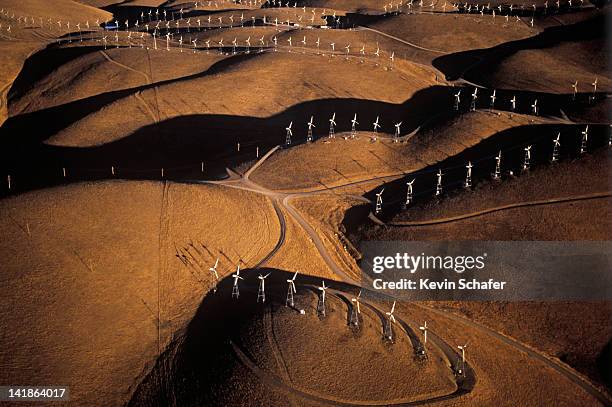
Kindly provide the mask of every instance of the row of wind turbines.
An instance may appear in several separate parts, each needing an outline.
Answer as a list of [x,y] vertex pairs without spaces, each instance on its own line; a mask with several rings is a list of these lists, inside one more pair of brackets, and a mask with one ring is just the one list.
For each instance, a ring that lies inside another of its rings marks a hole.
[[[552,150],[552,154],[549,161],[554,164],[559,161],[560,157],[561,141],[560,142],[561,134],[560,131],[552,141],[553,146]],[[413,185],[417,178],[411,180],[406,182],[406,196],[401,208],[405,209],[414,202],[414,192]],[[532,145],[528,145],[523,148],[524,153],[521,171],[529,171],[532,158]],[[495,157],[495,169],[491,176],[493,180],[500,181],[502,172],[502,153],[501,149]],[[587,124],[581,134],[581,141],[578,153],[581,155],[587,153],[589,127]],[[472,188],[472,170],[474,166],[470,160],[465,166],[466,170],[463,187],[467,189]],[[444,172],[440,168],[436,174],[436,183],[435,196],[440,197],[443,193],[443,178]],[[385,189],[384,186],[376,195],[375,208],[375,214],[381,214],[383,207],[383,193]],[[608,146],[612,148],[612,134],[610,134],[608,141]],[[513,175],[512,170],[509,175]]]
[[[395,340],[393,325],[398,324],[395,317],[396,301],[394,301],[389,311],[385,312],[385,318],[383,326],[383,338],[391,343]],[[357,295],[350,298],[351,306],[349,310],[349,325],[357,329],[361,323],[361,300],[362,290],[360,290]],[[321,285],[316,287],[319,292],[317,307],[317,314],[321,317],[325,317],[327,310],[326,300],[327,296],[327,291],[331,288],[326,285],[323,279]],[[296,280],[299,272],[295,272],[292,277],[287,279],[287,292],[285,305],[291,308],[295,308]],[[265,282],[271,273],[257,275],[258,282],[257,303],[265,303],[266,299]],[[235,273],[231,275],[233,280],[231,296],[234,300],[240,297],[239,282],[245,279],[240,274],[240,265],[238,265]],[[429,327],[426,320],[419,328],[422,333],[422,344],[417,351],[417,355],[426,357],[426,353]],[[467,344],[456,346],[461,352],[461,357],[457,362],[455,369],[458,375],[465,375],[465,353],[467,348]],[[216,283],[219,278],[217,270],[219,263],[219,257],[210,269]],[[304,310],[300,309],[300,314],[305,314]],[[217,291],[215,283],[213,292]]]
[[[307,129],[307,142],[313,142],[314,138],[313,129],[317,127],[314,123],[314,116],[311,116],[309,121],[306,123]],[[350,135],[343,138],[347,139],[355,139],[357,136],[357,125],[359,125],[356,112],[350,122],[351,124],[351,130]],[[329,120],[329,129],[328,138],[335,138],[335,129],[337,125],[336,118],[336,113],[334,112]],[[289,147],[292,143],[293,131],[292,126],[294,125],[292,120],[286,128],[285,146]],[[371,140],[376,142],[378,132],[381,128],[380,120],[380,116],[377,116],[375,121],[372,123],[374,135]],[[403,122],[399,122],[394,124],[395,131],[394,136],[394,142],[399,142],[401,134],[401,126]]]
[[[474,112],[477,108],[477,101],[479,98],[478,87],[474,87],[474,89],[470,96],[470,110]],[[457,111],[460,109],[461,101],[461,95],[464,89],[459,89],[454,95],[454,110]],[[495,109],[497,100],[496,89],[493,89],[489,97],[490,102],[489,107],[490,110]],[[538,100],[536,97],[530,107],[530,111],[532,115],[537,116],[540,111],[540,105],[538,105]],[[596,76],[594,81],[590,84],[592,93],[589,98],[589,101],[593,100],[596,96],[598,84],[598,79]],[[579,91],[578,87],[579,83],[577,80],[571,84],[572,95],[572,99],[576,100]],[[514,95],[508,100],[511,112],[515,113],[517,105],[517,99],[516,95]]]

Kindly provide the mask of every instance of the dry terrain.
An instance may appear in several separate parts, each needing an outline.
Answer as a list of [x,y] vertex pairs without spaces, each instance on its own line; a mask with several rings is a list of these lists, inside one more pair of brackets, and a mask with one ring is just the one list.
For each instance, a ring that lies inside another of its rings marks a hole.
[[[472,2],[457,9],[448,2],[384,4],[370,0],[302,0],[279,7],[257,0],[192,2],[148,0],[0,0],[0,139],[0,252],[4,260],[0,268],[0,385],[69,384],[72,405],[188,406],[211,405],[404,405],[414,402],[441,405],[610,405],[611,308],[609,302],[397,302],[391,319],[392,299],[364,289],[354,321],[360,278],[360,242],[367,240],[610,240],[609,124],[608,5],[565,4],[519,2],[512,11],[504,2]],[[415,179],[415,201],[400,210],[409,180]],[[496,157],[502,151],[501,182],[490,181]],[[474,186],[462,189],[467,164],[474,164]],[[549,164],[556,135],[561,141],[560,163]],[[437,171],[444,171],[442,197],[433,198]],[[293,306],[287,301],[288,281],[297,271]],[[371,217],[377,194],[384,190],[381,214]],[[531,152],[530,171],[522,171],[528,146]],[[469,343],[465,364],[457,346]],[[328,286],[322,315],[322,281]],[[392,327],[391,339],[383,337],[387,325]],[[427,344],[420,328],[427,321]],[[577,153],[583,140],[586,154]]]

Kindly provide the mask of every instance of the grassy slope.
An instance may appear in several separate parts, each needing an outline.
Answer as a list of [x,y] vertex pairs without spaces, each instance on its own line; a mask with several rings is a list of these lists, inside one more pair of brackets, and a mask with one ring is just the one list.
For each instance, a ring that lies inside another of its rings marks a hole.
[[[168,184],[167,201],[162,211],[162,185],[158,183],[108,182],[95,184],[76,184],[8,199],[0,203],[4,216],[0,224],[3,238],[0,251],[5,259],[1,267],[3,307],[0,314],[1,326],[14,327],[0,336],[0,358],[3,366],[0,382],[5,383],[70,383],[73,402],[92,404],[103,400],[111,406],[124,402],[141,375],[147,371],[156,356],[157,277],[160,272],[162,345],[190,319],[202,296],[210,287],[210,274],[207,269],[221,250],[220,274],[224,276],[233,271],[240,255],[248,267],[264,257],[275,244],[278,236],[278,222],[270,204],[263,198],[245,192],[208,187]],[[212,253],[200,256],[201,269],[186,268],[175,256],[175,247],[186,248],[191,241],[205,245]]]

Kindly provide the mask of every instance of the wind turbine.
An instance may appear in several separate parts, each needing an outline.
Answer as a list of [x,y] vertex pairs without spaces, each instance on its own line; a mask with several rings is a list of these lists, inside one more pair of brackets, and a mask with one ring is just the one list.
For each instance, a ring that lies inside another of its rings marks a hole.
[[421,325],[419,328],[423,333],[423,344],[426,345],[427,341],[427,332],[428,330],[427,321],[425,321],[422,327]]
[[580,150],[580,154],[584,154],[587,150],[588,132],[589,126],[587,125],[584,131],[581,132],[582,136]]
[[335,119],[336,113],[334,112],[331,119],[329,119],[330,125],[329,129],[329,133],[328,137],[330,138],[334,138],[335,136],[335,126],[336,124]]
[[311,116],[310,120],[307,124],[308,128],[307,138],[307,142],[309,143],[313,141],[313,137],[312,128],[317,126],[313,124],[313,116]]
[[454,95],[455,101],[454,108],[457,112],[459,109],[460,101],[461,89]]
[[257,302],[261,301],[260,300],[261,298],[262,302],[265,302],[265,279],[272,273],[269,273],[264,276],[261,274],[259,274],[258,278],[260,282],[259,281],[259,286],[257,298]]
[[288,304],[292,307],[294,307],[294,294],[296,293],[295,280],[298,274],[297,270],[294,275],[291,279],[286,280],[288,284],[288,290],[286,300],[286,305],[289,305]]
[[217,283],[219,279],[218,272],[217,274],[217,269],[219,262],[219,258],[217,258],[214,266],[208,269],[210,270],[213,275],[214,279],[213,293],[217,291]]
[[532,108],[532,113],[535,115],[539,114],[538,113],[538,108],[537,104],[538,100],[536,98],[534,102],[531,106]]
[[491,98],[491,102],[490,109],[493,110],[494,108],[495,101],[496,97],[496,90],[494,89],[492,94],[490,98]]
[[516,106],[516,95],[513,95],[512,99],[510,100],[511,106],[511,111],[514,112],[515,112]]
[[553,149],[551,162],[553,163],[557,162],[559,158],[560,142],[560,131],[557,136],[553,141]]
[[441,169],[440,168],[437,174],[437,180],[436,191],[435,195],[439,197],[442,193],[442,178],[443,174]]
[[384,189],[383,187],[376,195],[376,199],[375,214],[379,214],[382,210],[382,205],[383,201],[382,199],[382,195],[384,191]]
[[407,188],[406,199],[403,205],[403,209],[405,209],[412,203],[413,199],[413,183],[415,182],[415,178],[411,181],[406,183]]
[[243,279],[244,278],[240,276],[240,264],[238,264],[237,268],[236,273],[232,274],[233,279],[234,279],[232,291],[232,298],[239,298],[239,292],[238,281]]
[[576,95],[578,91],[578,82],[577,80],[572,84],[573,92],[573,100],[575,100],[576,99]]
[[354,117],[351,121],[352,126],[351,127],[351,138],[353,138],[353,140],[356,136],[356,125],[359,124],[357,120],[357,113],[355,113]]
[[393,69],[394,65],[394,51],[393,51],[390,56],[390,69]]
[[386,312],[387,318],[387,322],[385,325],[385,330],[384,334],[385,338],[389,340],[389,341],[393,341],[393,336],[392,323],[393,323],[397,322],[393,314],[395,309],[396,301],[394,301],[391,310],[388,312]]
[[317,288],[321,291],[321,297],[320,295],[317,307],[317,310],[320,315],[325,316],[326,314],[326,309],[325,302],[326,290],[330,287],[326,287],[324,281],[322,281],[322,286]]
[[457,348],[461,350],[461,364],[459,368],[458,366],[457,373],[460,375],[465,375],[465,352],[468,345],[467,343],[464,345],[458,345]]
[[472,184],[472,170],[473,166],[470,160],[468,163],[466,166],[467,171],[466,172],[466,177],[464,185],[465,188],[470,188]]
[[394,140],[395,143],[399,142],[400,132],[400,130],[402,122],[400,122],[395,124],[395,130],[396,128]]
[[377,131],[381,126],[379,124],[379,116],[377,116],[375,122],[373,124],[373,128],[375,133],[377,133]]
[[499,180],[501,175],[501,161],[502,155],[501,150],[500,150],[495,158],[496,162],[495,171],[493,175],[493,179],[495,180]]
[[358,326],[359,324],[359,314],[361,313],[360,308],[360,298],[362,291],[360,290],[357,296],[352,298],[351,299],[352,304],[350,317],[349,320],[349,324],[354,326]]
[[597,91],[598,78],[596,77],[594,81],[591,85],[593,86],[593,92],[591,98],[592,99],[594,99]]
[[523,165],[522,169],[525,171],[529,170],[531,155],[531,145],[528,146],[524,148],[525,153]]
[[478,97],[477,94],[478,90],[475,86],[474,91],[471,96],[472,96],[471,105],[471,110],[474,111],[476,110],[476,101]]
[[292,130],[292,122],[291,121],[288,127],[286,127],[287,134],[286,132],[286,141],[285,145],[288,146],[292,145],[291,144]]

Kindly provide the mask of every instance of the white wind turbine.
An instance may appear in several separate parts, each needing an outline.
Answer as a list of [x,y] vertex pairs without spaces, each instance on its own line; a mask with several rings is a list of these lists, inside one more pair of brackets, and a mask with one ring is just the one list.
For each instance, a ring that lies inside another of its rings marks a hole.
[[423,344],[426,345],[427,341],[427,332],[428,330],[427,321],[425,321],[422,327],[421,325],[419,328],[423,333]]
[[393,323],[397,322],[394,316],[394,312],[396,303],[396,301],[394,301],[391,310],[388,312],[386,312],[387,318],[387,322],[385,325],[385,335],[384,335],[388,340],[392,341],[393,339],[392,323]]
[[538,100],[536,98],[534,102],[531,106],[532,108],[532,113],[535,115],[539,114],[538,113],[538,108],[537,104]]
[[359,124],[357,120],[357,113],[355,113],[354,117],[351,121],[351,138],[355,138],[356,136],[356,125]]
[[560,142],[560,131],[555,139],[553,141],[553,150],[551,162],[557,162],[559,158]]
[[477,95],[478,91],[478,88],[474,88],[474,91],[471,96],[472,96],[471,105],[471,109],[472,111],[476,110],[476,101],[478,97]]
[[460,89],[454,96],[455,102],[454,106],[455,110],[459,110],[460,101],[460,97],[461,93],[462,90]]
[[329,133],[328,137],[330,138],[334,138],[335,136],[335,128],[336,124],[335,119],[336,113],[334,112],[331,119],[329,119],[330,125],[329,129]]
[[293,124],[292,120],[287,128],[286,126],[286,146],[287,146],[291,145],[292,129],[292,122]]
[[411,203],[413,199],[413,183],[414,183],[416,179],[414,179],[411,181],[406,183],[407,188],[406,199],[403,205],[403,208],[406,209]]
[[321,291],[321,295],[319,298],[317,309],[318,313],[324,316],[326,315],[326,308],[325,304],[326,290],[330,287],[326,287],[325,282],[326,281],[322,281],[322,286],[316,288]]
[[313,116],[311,116],[310,120],[307,124],[308,128],[307,138],[307,142],[309,142],[309,143],[313,141],[313,137],[312,128],[316,128],[316,125],[314,125],[313,120]]
[[349,323],[354,326],[358,326],[359,324],[359,314],[361,313],[360,308],[360,298],[362,291],[360,290],[357,296],[350,299],[353,305],[352,304],[350,319]]
[[464,183],[464,187],[467,188],[471,187],[472,183],[472,170],[473,166],[470,160],[466,166],[467,171],[466,172],[466,178]]
[[213,275],[214,279],[213,293],[217,291],[217,283],[219,279],[217,269],[219,262],[219,258],[217,258],[215,263],[213,267],[209,268],[209,272],[210,270]]
[[292,307],[294,307],[294,294],[296,293],[295,280],[298,274],[297,270],[292,278],[286,280],[288,284],[288,290],[286,300],[286,305],[289,305],[288,304]]
[[383,204],[382,195],[383,193],[385,188],[382,188],[376,195],[376,199],[375,214],[379,214],[382,210],[382,202]]
[[529,169],[531,156],[531,145],[528,146],[524,148],[525,153],[523,165],[522,169],[525,171]]
[[400,122],[395,124],[395,130],[396,128],[394,141],[395,143],[399,142],[399,138],[401,133],[401,126],[402,122]]
[[232,291],[232,298],[239,298],[239,289],[238,284],[239,280],[243,280],[243,277],[240,276],[240,264],[238,264],[237,268],[236,273],[232,274],[233,279],[234,279]]
[[272,273],[269,273],[265,275],[259,274],[258,278],[259,280],[259,287],[258,291],[257,302],[261,301],[260,300],[261,298],[262,302],[265,302],[265,279]]
[[434,195],[439,196],[442,194],[442,178],[443,174],[441,169],[440,168],[437,174],[437,177],[436,194]]
[[458,349],[461,350],[461,364],[459,368],[458,366],[457,373],[460,375],[465,375],[465,354],[468,344],[466,343],[467,344],[457,346]]
[[590,126],[586,125],[585,130],[581,132],[582,136],[581,144],[580,149],[580,154],[584,154],[587,150],[588,135],[588,131],[589,127]]

